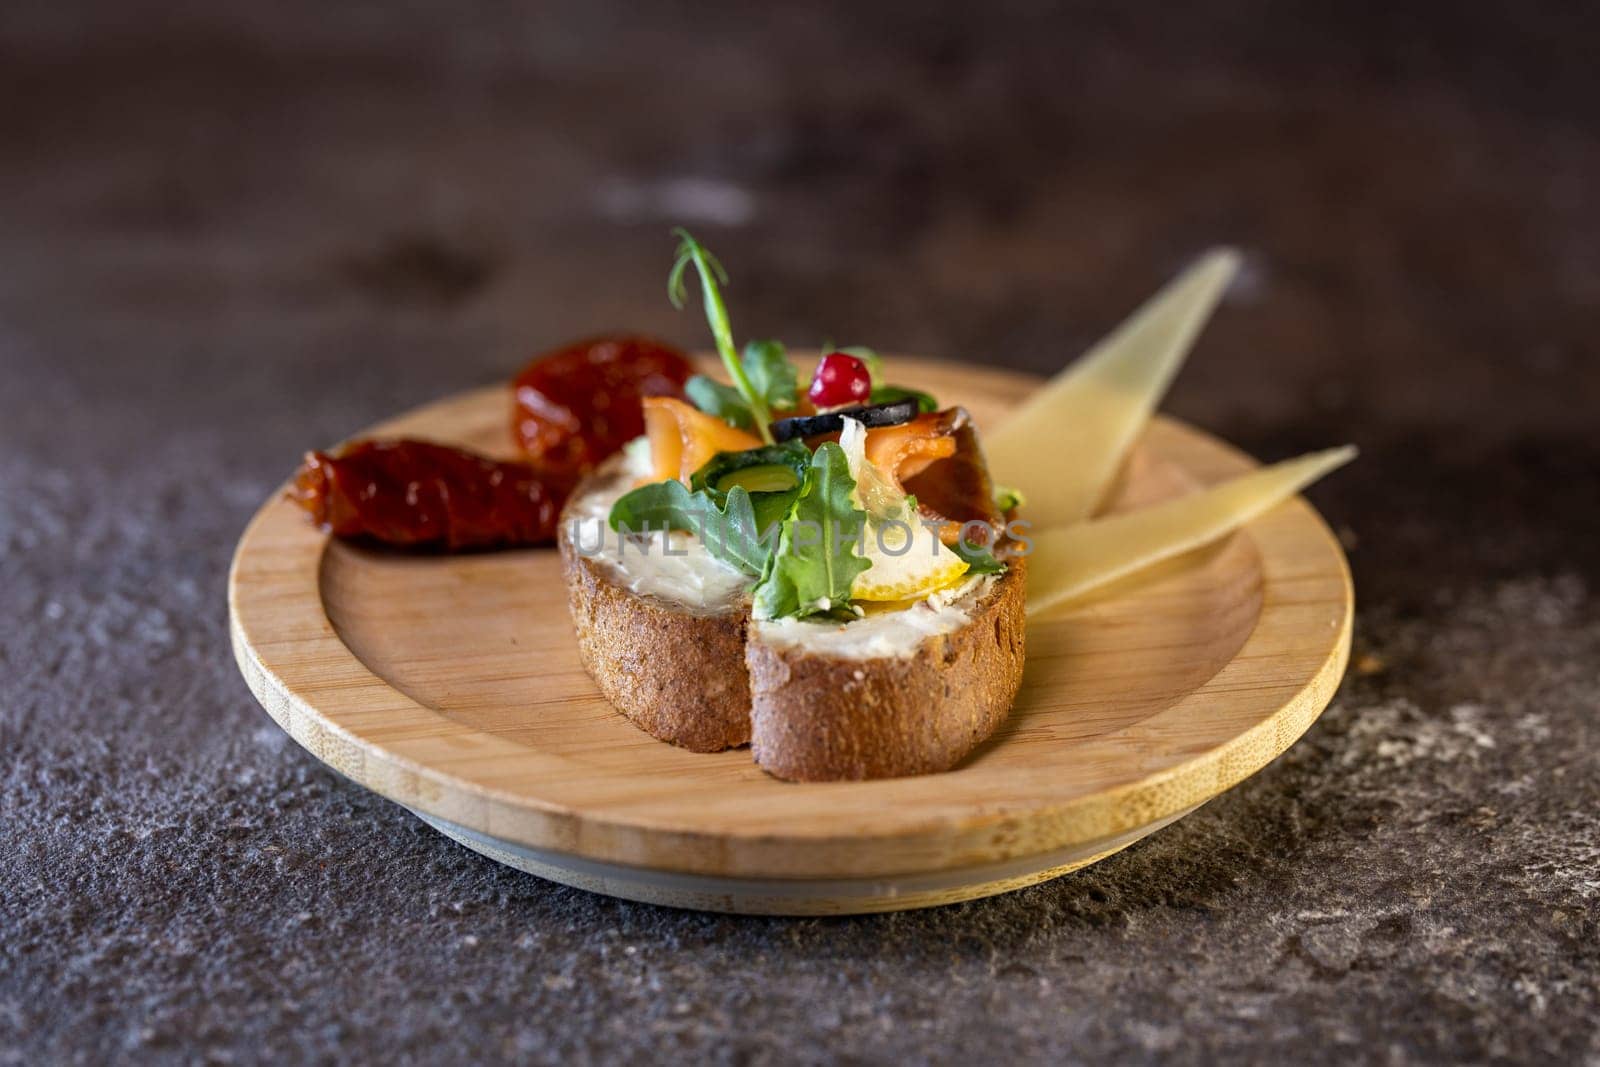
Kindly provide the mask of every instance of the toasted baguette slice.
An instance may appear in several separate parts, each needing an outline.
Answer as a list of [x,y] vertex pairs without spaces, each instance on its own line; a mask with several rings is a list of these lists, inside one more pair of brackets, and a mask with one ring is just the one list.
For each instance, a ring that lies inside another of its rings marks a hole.
[[582,662],[605,696],[637,726],[658,739],[698,752],[714,752],[750,742],[750,692],[743,653],[749,610],[742,579],[709,560],[702,561],[721,585],[694,601],[692,580],[674,586],[670,572],[664,582],[630,581],[625,559],[618,563],[610,534],[603,535],[606,551],[598,553],[600,528],[613,500],[632,487],[638,472],[630,467],[626,455],[618,455],[581,483],[572,495],[560,521],[558,540],[570,610],[576,629]]
[[890,777],[948,770],[986,739],[1004,718],[1018,692],[1024,659],[1024,561],[1015,561],[1005,575],[974,579],[927,602],[853,623],[751,622],[748,600],[719,585],[710,596],[689,595],[680,584],[640,581],[611,545],[594,555],[594,534],[577,524],[596,522],[633,481],[621,457],[578,486],[561,524],[559,543],[582,662],[607,698],[637,726],[659,739],[702,753],[752,743],[756,761],[771,774],[791,780],[816,781]]
[[[840,650],[825,642],[793,640],[788,630],[825,624],[752,624],[744,651],[752,699],[751,730],[755,760],[770,773],[789,780],[814,781],[876,779],[950,770],[995,731],[1015,701],[1023,669],[1025,582],[1020,559],[1004,575],[983,581],[955,605],[966,617],[948,631],[923,637],[909,654],[860,657],[860,649]],[[859,622],[848,624],[835,638],[844,640]],[[932,611],[919,605],[908,612]]]
[[744,661],[747,610],[694,612],[665,599],[630,591],[602,562],[576,553],[564,529],[560,537],[564,576],[583,663],[608,700],[640,728],[659,739],[696,752],[714,752],[751,742],[750,689]]

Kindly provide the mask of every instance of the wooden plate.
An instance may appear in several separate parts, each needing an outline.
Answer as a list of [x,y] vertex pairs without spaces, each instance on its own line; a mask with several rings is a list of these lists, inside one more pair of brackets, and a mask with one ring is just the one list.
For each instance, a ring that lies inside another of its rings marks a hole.
[[[259,510],[237,548],[229,589],[234,652],[248,684],[272,717],[303,747],[350,778],[407,807],[470,847],[553,880],[627,898],[715,910],[787,914],[849,913],[927,906],[1002,892],[1053,877],[1124,847],[1253,774],[1297,739],[1330,700],[1348,657],[1353,597],[1345,559],[1326,526],[1303,499],[1281,505],[1225,541],[1078,602],[1069,613],[1029,624],[1027,669],[1015,711],[993,739],[951,773],[887,781],[798,785],[767,777],[744,750],[699,756],[650,739],[612,709],[581,668],[553,549],[448,557],[412,557],[329,541],[277,494]],[[1249,458],[1177,421],[1157,419],[1131,459],[1111,507],[1139,507],[1249,469]],[[433,404],[372,429],[509,453],[507,394],[492,387]],[[904,359],[898,373],[993,426],[1036,382],[1034,378]]]

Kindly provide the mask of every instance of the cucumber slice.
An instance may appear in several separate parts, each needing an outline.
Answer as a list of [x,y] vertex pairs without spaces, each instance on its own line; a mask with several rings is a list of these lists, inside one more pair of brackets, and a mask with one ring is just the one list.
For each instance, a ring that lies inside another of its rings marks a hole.
[[745,488],[750,493],[783,492],[793,489],[799,484],[794,471],[789,467],[781,464],[769,463],[744,468],[732,471],[717,480],[715,487],[719,492],[725,493],[737,486]]

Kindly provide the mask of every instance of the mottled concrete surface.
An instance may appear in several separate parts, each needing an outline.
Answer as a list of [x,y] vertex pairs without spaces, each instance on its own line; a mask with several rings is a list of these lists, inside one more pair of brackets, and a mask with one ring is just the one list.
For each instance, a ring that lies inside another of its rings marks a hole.
[[[808,9],[510,5],[74,4],[13,0],[0,11],[0,1051],[3,1063],[145,1059],[585,1060],[643,1054],[731,1061],[915,1060],[1600,1061],[1600,725],[1600,367],[1600,122],[1589,16],[1481,6],[1089,5],[1054,15],[1027,5]],[[1268,458],[1353,438],[1365,457],[1312,494],[1350,543],[1361,603],[1353,674],[1322,721],[1284,759],[1192,817],[1093,869],[1001,899],[921,913],[838,921],[743,920],[630,905],[546,884],[470,854],[306,757],[260,712],[234,672],[224,626],[224,570],[242,523],[305,448],[442,393],[498,379],[534,348],[619,324],[698,343],[702,328],[662,299],[669,223],[692,223],[733,268],[737,327],[811,344],[825,337],[1048,371],[1208,243],[1238,242],[1250,265],[1174,392],[1170,408]]]

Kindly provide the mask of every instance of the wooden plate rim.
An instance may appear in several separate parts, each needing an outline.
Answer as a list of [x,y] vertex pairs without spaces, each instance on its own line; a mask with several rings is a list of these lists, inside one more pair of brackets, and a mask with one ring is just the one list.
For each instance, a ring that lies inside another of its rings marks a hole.
[[[1335,537],[1310,505],[1298,497],[1244,528],[1262,558],[1262,610],[1245,644],[1228,664],[1184,699],[1135,725],[1075,747],[1078,755],[1157,730],[1180,735],[1183,717],[1215,699],[1270,701],[1254,726],[1200,752],[1175,751],[1136,781],[1090,794],[1057,797],[1042,793],[1034,803],[968,807],[959,813],[922,814],[893,807],[874,818],[875,828],[842,834],[804,823],[746,833],[653,824],[648,815],[630,811],[625,818],[572,809],[494,786],[491,780],[409,757],[404,741],[377,744],[362,735],[368,725],[415,724],[418,739],[449,733],[462,754],[461,766],[527,765],[527,747],[466,726],[411,699],[374,674],[341,640],[322,606],[319,575],[327,539],[309,530],[302,545],[270,568],[292,588],[287,597],[253,583],[258,533],[283,494],[280,489],[260,507],[239,541],[229,576],[230,631],[236,659],[248,686],[274,720],[318,759],[391,800],[494,838],[601,862],[691,874],[806,879],[900,875],[983,866],[1125,834],[1203,803],[1259,770],[1301,736],[1331,699],[1348,662],[1354,593],[1346,560]],[[1293,584],[1305,576],[1274,568],[1278,552],[1292,545],[1319,557],[1315,578],[1336,574],[1341,592],[1323,644],[1285,652],[1273,623],[1296,609]],[[1171,418],[1156,418],[1149,439],[1204,457],[1208,465],[1233,473],[1255,465],[1245,454]],[[1305,670],[1269,689],[1237,686],[1241,663],[1286,655]],[[485,387],[418,408],[369,431],[417,420],[456,405],[480,404],[500,387]],[[989,378],[1004,391],[1027,378],[999,373]]]

